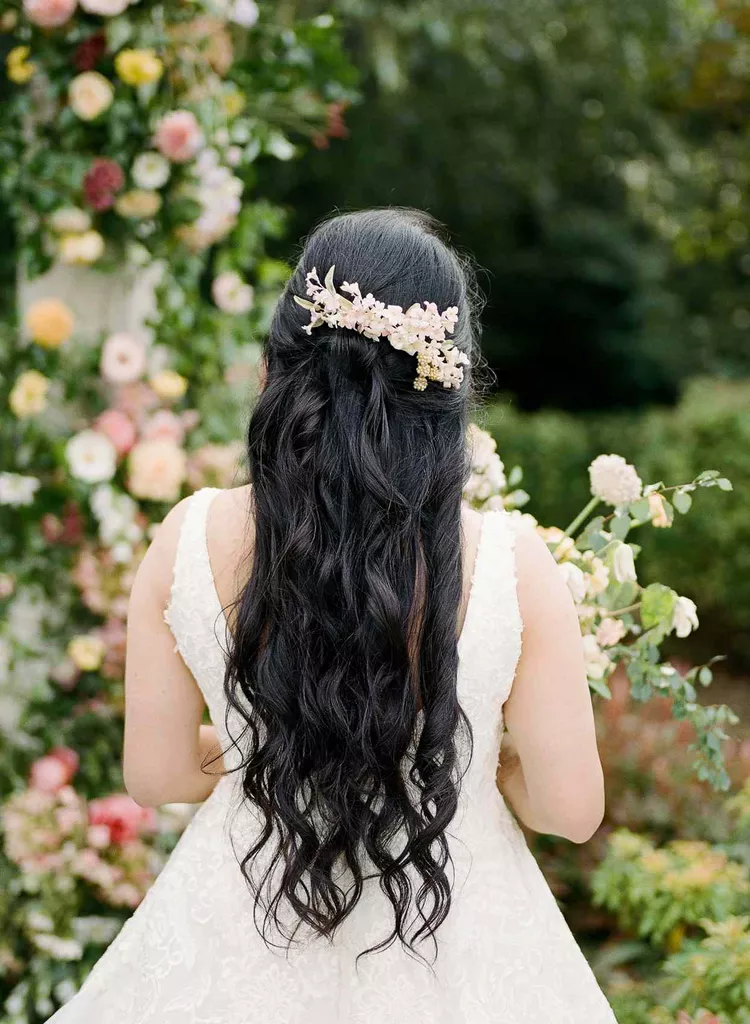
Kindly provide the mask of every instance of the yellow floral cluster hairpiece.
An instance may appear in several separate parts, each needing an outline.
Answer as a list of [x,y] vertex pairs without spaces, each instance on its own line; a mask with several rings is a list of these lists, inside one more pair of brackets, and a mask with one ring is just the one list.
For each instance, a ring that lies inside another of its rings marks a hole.
[[306,276],[306,292],[310,299],[294,296],[295,302],[310,312],[312,321],[302,329],[307,333],[324,323],[334,328],[351,329],[372,340],[386,338],[394,348],[417,356],[417,375],[413,385],[416,390],[425,390],[428,380],[441,382],[445,388],[459,388],[463,379],[463,365],[470,363],[468,356],[445,337],[453,333],[458,317],[458,307],[450,307],[440,314],[435,303],[414,304],[405,311],[399,305],[385,305],[369,293],[363,297],[358,283],[343,282],[340,289],[350,295],[350,299],[336,291],[334,280],[335,266],[331,266],[322,285],[315,267]]

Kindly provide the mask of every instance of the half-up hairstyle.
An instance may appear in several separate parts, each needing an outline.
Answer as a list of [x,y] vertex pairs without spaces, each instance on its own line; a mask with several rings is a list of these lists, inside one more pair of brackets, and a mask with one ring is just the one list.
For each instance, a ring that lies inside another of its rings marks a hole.
[[[290,945],[302,923],[329,939],[357,905],[368,876],[375,876],[394,911],[390,934],[358,955],[373,953],[398,940],[423,960],[417,944],[428,938],[436,957],[435,933],[450,911],[453,865],[445,832],[455,815],[461,779],[471,755],[471,729],[457,699],[457,620],[462,594],[461,499],[470,466],[466,438],[477,349],[472,310],[474,291],[472,273],[442,239],[435,220],[415,210],[384,208],[335,216],[315,229],[280,300],[265,345],[266,380],[249,422],[248,446],[254,543],[248,579],[233,610],[225,685],[228,715],[243,722],[242,736],[232,738],[242,753],[242,789],[260,826],[239,860],[254,897],[256,927],[269,945],[272,925]],[[459,389],[430,382],[425,391],[414,390],[416,359],[388,343],[324,324],[305,334],[310,315],[293,300],[305,294],[305,274],[316,266],[322,275],[335,263],[335,286],[352,281],[388,304],[436,303],[439,310],[456,305],[460,315],[451,339],[471,360]],[[281,920],[284,906],[293,910],[291,928]]]

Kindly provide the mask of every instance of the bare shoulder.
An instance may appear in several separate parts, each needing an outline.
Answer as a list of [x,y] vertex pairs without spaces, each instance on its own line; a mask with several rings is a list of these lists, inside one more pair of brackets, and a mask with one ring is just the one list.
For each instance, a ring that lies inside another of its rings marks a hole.
[[516,535],[516,564],[519,608],[526,628],[547,621],[552,610],[566,616],[575,615],[572,599],[565,580],[553,555],[544,540],[534,528],[525,522],[514,524]]

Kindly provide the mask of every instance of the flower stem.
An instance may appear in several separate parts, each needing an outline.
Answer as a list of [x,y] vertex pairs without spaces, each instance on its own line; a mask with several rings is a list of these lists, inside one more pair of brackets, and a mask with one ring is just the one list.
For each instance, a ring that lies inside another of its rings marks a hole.
[[589,516],[599,503],[600,499],[594,495],[589,502],[570,524],[564,532],[564,536],[572,536],[575,532]]
[[641,602],[638,602],[622,608],[610,611],[606,611],[606,617],[612,617],[621,615],[635,611],[640,608]]

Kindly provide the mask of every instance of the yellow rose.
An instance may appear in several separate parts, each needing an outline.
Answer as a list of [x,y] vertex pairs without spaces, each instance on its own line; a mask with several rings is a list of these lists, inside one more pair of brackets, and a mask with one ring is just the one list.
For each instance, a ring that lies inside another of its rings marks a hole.
[[21,374],[17,379],[9,395],[9,405],[15,416],[19,418],[25,418],[43,412],[47,403],[47,395],[50,383],[48,379],[41,373],[35,370],[28,370]]
[[162,205],[162,197],[156,192],[148,190],[135,189],[122,194],[115,203],[115,210],[120,216],[137,219],[153,217],[158,213]]
[[67,653],[78,669],[82,671],[96,671],[101,666],[106,649],[104,642],[98,637],[91,635],[77,635],[68,643]]
[[103,75],[95,71],[89,71],[78,75],[72,80],[69,86],[68,95],[70,106],[78,117],[86,121],[94,120],[111,106],[114,94],[114,90],[110,81]]
[[122,51],[115,57],[115,70],[122,81],[131,86],[145,85],[158,82],[163,73],[163,64],[152,49],[127,49]]
[[28,59],[31,51],[29,46],[17,46],[10,50],[6,59],[7,74],[9,79],[16,84],[25,84],[32,78],[36,70],[36,65]]
[[68,264],[81,264],[86,265],[96,262],[102,255],[104,251],[104,239],[96,230],[89,230],[79,234],[67,234],[61,237],[59,243],[59,254],[61,262]]
[[170,370],[163,370],[150,379],[150,385],[159,397],[164,401],[177,401],[185,395],[187,389],[188,381],[177,372]]
[[26,312],[25,319],[25,328],[32,340],[44,348],[55,349],[67,341],[73,332],[74,326],[74,319],[71,310],[61,300],[54,298],[43,298],[32,303]]

